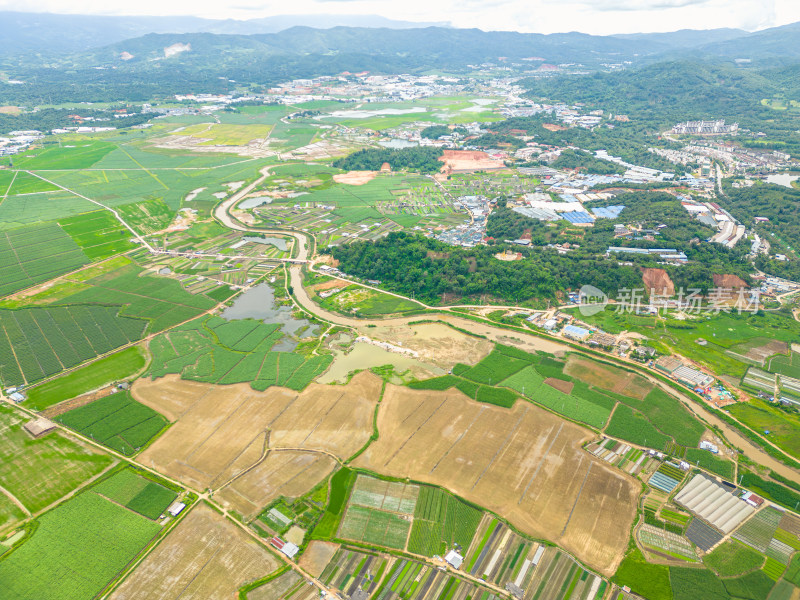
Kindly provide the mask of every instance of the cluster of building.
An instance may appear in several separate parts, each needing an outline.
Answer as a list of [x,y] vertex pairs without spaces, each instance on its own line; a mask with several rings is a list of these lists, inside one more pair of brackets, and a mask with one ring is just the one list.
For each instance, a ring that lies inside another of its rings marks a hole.
[[701,223],[718,231],[707,241],[722,244],[732,249],[746,234],[746,227],[735,219],[729,212],[722,208],[715,202],[700,202],[688,196],[679,196],[682,206]]
[[44,137],[44,133],[37,130],[27,130],[23,131],[13,131],[0,138],[0,156],[13,155],[25,151],[31,144]]
[[710,173],[710,161],[717,161],[724,165],[727,172],[739,174],[751,174],[768,173],[797,168],[799,163],[788,154],[777,151],[750,149],[727,141],[707,140],[699,140],[683,148],[688,161],[706,165]]
[[713,135],[736,134],[739,128],[738,123],[726,125],[724,120],[704,121],[692,121],[676,124],[671,131],[673,134],[686,135]]
[[659,358],[655,362],[655,368],[669,376],[676,381],[702,394],[706,394],[710,391],[709,388],[715,383],[715,378],[697,369],[688,366],[679,358],[675,356],[664,356]]
[[471,222],[453,227],[437,234],[435,238],[446,243],[468,247],[472,247],[482,243],[486,234],[486,226],[491,200],[483,196],[460,196],[454,206],[465,209],[471,217]]

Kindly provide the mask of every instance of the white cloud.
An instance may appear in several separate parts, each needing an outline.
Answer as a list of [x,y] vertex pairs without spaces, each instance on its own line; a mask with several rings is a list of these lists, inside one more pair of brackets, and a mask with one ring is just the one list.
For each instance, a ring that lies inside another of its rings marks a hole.
[[[244,19],[287,14],[374,14],[392,18],[415,21],[448,21],[459,27],[475,27],[487,30],[513,30],[544,33],[574,31],[601,34],[734,27],[753,30],[800,20],[800,3],[796,0],[408,0],[296,0],[289,4],[275,0],[172,0],[166,4],[160,0],[140,0],[135,3],[107,0],[26,0],[25,9],[31,11],[82,14],[190,15],[212,18],[233,18]],[[19,10],[19,3],[14,0],[0,0],[0,10]]]

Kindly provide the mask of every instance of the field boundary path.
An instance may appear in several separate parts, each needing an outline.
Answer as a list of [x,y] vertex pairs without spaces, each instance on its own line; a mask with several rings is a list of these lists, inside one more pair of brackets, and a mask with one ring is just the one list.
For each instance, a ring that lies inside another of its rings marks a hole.
[[40,179],[65,191],[81,198],[111,212],[120,223],[133,234],[137,241],[147,248],[150,252],[154,251],[153,247],[147,242],[145,238],[130,226],[121,216],[117,211],[97,201],[87,197],[77,192],[44,177],[32,171],[24,171],[27,173]]
[[[758,445],[735,428],[740,428],[757,436],[761,445],[769,447],[790,459],[794,458],[734,418],[737,425],[733,426],[718,417],[701,404],[680,391],[666,385],[653,375],[650,370],[630,360],[618,361],[615,357],[603,357],[603,359],[636,371],[681,401],[692,413],[707,425],[712,425],[720,430],[732,445],[748,448],[753,459],[783,476],[800,483],[800,476],[796,470],[786,465],[770,455]],[[532,331],[524,332],[504,328],[483,317],[466,318],[448,307],[431,307],[402,295],[366,285],[344,278],[336,277],[350,283],[417,303],[429,309],[437,311],[440,315],[426,315],[431,318],[496,342],[507,343],[509,339],[523,340],[536,348],[549,352],[584,351],[561,340]],[[291,297],[298,307],[319,318],[333,324],[359,329],[371,324],[385,326],[405,326],[425,318],[426,314],[407,317],[392,317],[384,319],[357,319],[337,314],[323,309],[311,299],[303,285],[301,264],[293,264],[288,267],[289,279],[287,283],[292,289]],[[295,230],[263,229],[244,225],[228,212],[247,188],[255,187],[260,180],[219,204],[214,210],[214,217],[224,225],[236,230],[258,233],[272,233],[291,236],[299,241],[301,253],[298,258],[308,260],[308,244],[309,234]],[[261,171],[266,179],[269,166]]]
[[22,502],[8,490],[1,486],[0,487],[0,493],[4,494],[5,496],[21,510],[25,513],[27,517],[31,517],[33,515]]

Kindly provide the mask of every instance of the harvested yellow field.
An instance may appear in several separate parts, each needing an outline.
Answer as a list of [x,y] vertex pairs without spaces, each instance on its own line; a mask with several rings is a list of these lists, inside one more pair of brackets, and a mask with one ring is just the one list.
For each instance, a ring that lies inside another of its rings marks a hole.
[[564,373],[591,385],[607,390],[642,400],[653,388],[652,384],[639,375],[574,354],[569,354],[564,369]]
[[198,124],[189,126],[173,133],[177,135],[188,136],[202,141],[203,145],[241,146],[245,146],[254,140],[263,140],[267,138],[273,126],[262,124],[245,125],[231,124],[216,124]]
[[335,543],[316,540],[309,543],[303,554],[300,558],[299,565],[314,577],[319,577],[340,546],[341,545]]
[[417,352],[420,360],[448,369],[456,363],[473,364],[477,363],[492,350],[493,344],[487,340],[467,335],[442,323],[424,323],[415,325],[383,326],[362,330],[364,334],[376,339],[396,344],[400,344],[404,347]]
[[626,549],[640,486],[633,479],[597,460],[582,449],[580,445],[591,436],[587,431],[532,404],[517,402],[512,410],[474,402],[457,391],[439,392],[410,390],[388,385],[378,416],[379,439],[355,461],[354,466],[440,485],[503,516],[525,533],[557,543],[588,564],[606,574],[613,573]]
[[329,453],[341,459],[347,458],[364,445],[372,434],[372,419],[381,388],[381,379],[364,371],[346,385],[338,386],[310,385],[301,394],[284,388],[274,387],[262,392],[253,391],[248,384],[221,386],[180,380],[176,377],[167,377],[154,381],[138,380],[132,389],[136,399],[175,420],[175,424],[138,457],[141,462],[184,482],[197,489],[219,488],[261,461],[270,449],[314,450]]
[[298,497],[310,490],[329,475],[337,465],[337,461],[329,455],[317,452],[271,450],[265,459],[226,485],[215,495],[215,499],[229,510],[234,510],[249,520],[256,517],[263,507],[280,496],[293,498]]
[[124,581],[111,597],[115,600],[141,599],[178,600],[206,600],[212,598],[235,598],[240,587],[249,582],[267,575],[279,566],[278,560],[252,538],[224,517],[202,503],[192,510],[155,550]]

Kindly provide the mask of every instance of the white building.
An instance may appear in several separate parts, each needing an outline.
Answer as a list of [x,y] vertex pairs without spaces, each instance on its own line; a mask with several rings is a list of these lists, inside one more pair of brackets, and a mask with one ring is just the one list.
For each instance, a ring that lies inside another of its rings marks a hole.
[[445,561],[449,564],[455,569],[460,569],[464,559],[457,551],[451,550],[445,557]]

